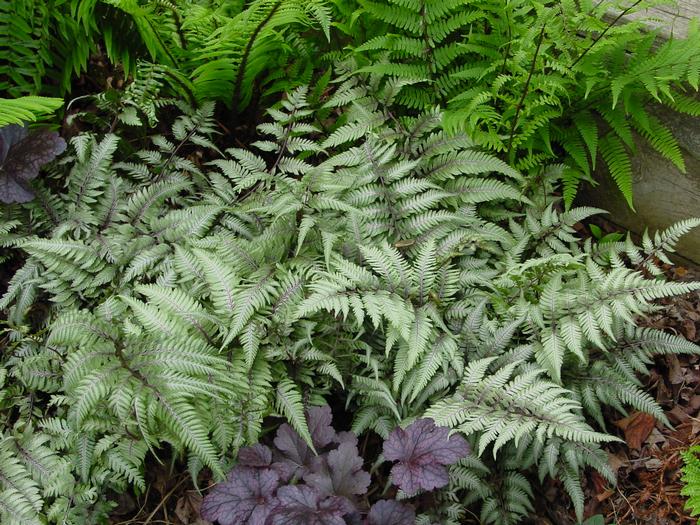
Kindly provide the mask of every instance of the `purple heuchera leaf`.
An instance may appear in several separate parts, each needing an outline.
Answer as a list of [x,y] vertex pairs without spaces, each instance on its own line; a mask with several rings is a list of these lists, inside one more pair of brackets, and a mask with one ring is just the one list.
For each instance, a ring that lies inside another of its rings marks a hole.
[[307,473],[304,477],[304,481],[309,485],[319,490],[320,493],[328,495],[332,494],[351,498],[355,495],[364,494],[367,490],[371,480],[370,474],[363,470],[363,460],[359,455],[356,445],[351,442],[342,442],[338,448],[329,452],[326,458],[314,463],[312,472]]
[[238,465],[247,467],[262,468],[269,467],[272,461],[272,451],[266,446],[258,443],[252,446],[241,448],[238,455]]
[[397,428],[390,434],[383,447],[383,455],[386,460],[398,462],[391,469],[392,480],[401,490],[410,495],[414,494],[421,490],[427,491],[446,486],[449,480],[446,465],[450,465],[467,456],[470,451],[469,446],[465,439],[458,435],[449,436],[449,429],[436,426],[431,419],[424,418],[417,420],[405,429]]
[[[274,443],[280,454],[276,454],[275,462],[272,467],[277,471],[285,482],[294,477],[301,477],[310,469],[316,456],[307,444],[291,426],[285,423],[278,430]],[[335,431],[331,426],[332,416],[330,406],[311,407],[307,412],[308,427],[316,450],[320,452],[323,448],[334,442],[337,438]]]
[[357,511],[344,515],[345,525],[367,525],[367,521],[363,518],[361,513]]
[[203,499],[201,509],[201,516],[208,521],[217,522],[221,525],[266,525],[269,515],[277,505],[277,501],[274,495],[279,485],[280,481],[278,474],[274,471],[269,469],[259,469],[237,466],[229,473],[227,481],[217,484],[207,496]]
[[333,443],[341,444],[344,443],[350,443],[357,447],[358,443],[358,439],[356,435],[352,432],[342,431],[337,433]]
[[0,128],[0,201],[4,203],[27,202],[33,199],[34,195],[29,186],[29,182],[37,177],[41,167],[52,160],[66,149],[66,142],[55,132],[42,130],[29,133],[26,128],[16,125],[11,125]]
[[271,525],[345,525],[344,515],[350,513],[354,510],[352,504],[343,497],[333,496],[323,497],[319,491],[311,487],[303,485],[282,486],[277,492],[278,504],[270,519]]
[[[203,518],[225,525],[347,525],[354,519],[359,524],[363,518],[353,503],[355,496],[366,492],[370,482],[370,475],[362,469],[363,461],[357,450],[357,437],[351,432],[336,433],[331,425],[332,415],[329,407],[313,407],[307,411],[308,427],[317,456],[313,450],[289,424],[281,425],[274,440],[274,450],[260,443],[240,449],[238,457],[238,466],[230,473],[227,481],[216,486],[203,501],[201,513]],[[305,485],[298,482],[303,478]]]
[[321,407],[316,406],[310,407],[307,411],[308,426],[314,446],[318,452],[336,439],[336,433],[331,425],[332,421],[332,413],[330,407],[326,405]]
[[368,525],[414,525],[416,517],[413,508],[394,500],[379,500],[371,508],[368,517]]
[[275,446],[277,450],[275,453],[275,461],[271,466],[279,473],[282,480],[286,482],[295,477],[301,477],[310,467],[315,456],[313,452],[306,443],[291,426],[285,423],[280,426],[274,441]]

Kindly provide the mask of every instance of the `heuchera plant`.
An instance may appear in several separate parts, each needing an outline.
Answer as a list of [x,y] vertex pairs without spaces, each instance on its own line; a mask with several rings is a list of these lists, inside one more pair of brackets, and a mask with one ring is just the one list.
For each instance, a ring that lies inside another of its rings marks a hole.
[[54,159],[66,150],[66,142],[55,132],[44,130],[34,131],[30,133],[26,127],[13,124],[0,128],[0,201],[4,203],[27,202],[34,198],[34,194],[29,186],[29,182],[37,177],[41,167]]
[[449,481],[447,466],[455,463],[466,456],[469,452],[469,446],[462,436],[456,435],[450,437],[448,428],[436,426],[431,419],[419,419],[405,429],[398,428],[393,431],[383,445],[383,454],[385,459],[391,461],[398,461],[391,469],[392,481],[407,494],[411,495],[415,494],[421,490],[428,491],[446,486]]
[[[415,511],[410,505],[389,499],[376,501],[367,512],[362,497],[367,493],[371,480],[370,474],[363,469],[363,459],[359,453],[356,436],[350,432],[336,432],[331,425],[332,415],[329,406],[309,408],[307,415],[313,450],[289,424],[281,425],[273,442],[274,450],[262,443],[239,450],[238,462],[225,481],[216,485],[203,501],[201,511],[204,519],[224,525],[412,525],[415,521]],[[446,486],[448,482],[447,466],[455,463],[469,454],[469,446],[462,436],[449,434],[448,429],[436,426],[431,419],[419,419],[404,429],[397,428],[388,436],[383,449],[385,459],[396,462],[391,469],[392,482],[408,496]]]

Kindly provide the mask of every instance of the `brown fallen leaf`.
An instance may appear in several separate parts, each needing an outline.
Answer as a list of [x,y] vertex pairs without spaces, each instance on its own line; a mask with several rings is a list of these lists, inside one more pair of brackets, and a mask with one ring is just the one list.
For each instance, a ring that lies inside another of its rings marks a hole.
[[653,458],[649,459],[644,462],[644,466],[647,470],[651,471],[655,471],[659,469],[663,466],[663,462],[660,459],[656,458]]
[[642,412],[634,412],[628,417],[615,421],[615,425],[624,431],[625,436],[625,440],[630,448],[635,449],[640,449],[643,443],[654,429],[656,422],[655,418],[649,414]]
[[628,466],[629,462],[628,458],[624,456],[620,453],[619,455],[608,451],[608,463],[617,477],[620,468]]
[[663,445],[667,442],[667,438],[655,427],[654,427],[651,432],[649,436],[646,438],[645,442],[649,444],[659,445]]
[[694,309],[687,312],[686,311],[687,318],[695,322],[700,321],[700,315],[696,309],[695,310],[696,306],[693,306]]
[[684,382],[685,374],[683,369],[680,364],[678,357],[675,355],[670,355],[665,357],[669,366],[669,370],[668,377],[671,384],[680,384]]
[[700,434],[700,420],[696,418],[692,418],[691,432],[691,436],[696,436],[699,432]]
[[685,411],[683,407],[679,406],[675,406],[672,410],[666,412],[666,414],[669,418],[673,424],[678,424],[683,422],[690,418],[690,415]]
[[685,319],[682,323],[681,327],[681,331],[686,339],[690,341],[696,341],[696,329],[695,322],[689,319]]
[[176,504],[175,513],[179,519],[184,524],[194,523],[199,516],[202,498],[199,494],[193,491],[188,491],[178,499]]
[[[596,498],[599,502],[603,501],[608,498],[614,491],[611,490],[609,486],[609,482],[599,473],[597,471],[593,471],[590,477],[593,487],[594,493],[596,494]],[[611,494],[607,494],[609,491]]]
[[688,273],[688,269],[684,267],[678,266],[677,266],[672,269],[672,273],[674,274],[674,278],[683,278]]
[[598,502],[602,502],[606,500],[615,494],[615,490],[611,489],[608,489],[603,492],[596,495],[596,500],[597,498]]
[[688,408],[689,406],[689,413],[692,413],[691,414],[700,410],[700,395],[694,395],[689,401]]

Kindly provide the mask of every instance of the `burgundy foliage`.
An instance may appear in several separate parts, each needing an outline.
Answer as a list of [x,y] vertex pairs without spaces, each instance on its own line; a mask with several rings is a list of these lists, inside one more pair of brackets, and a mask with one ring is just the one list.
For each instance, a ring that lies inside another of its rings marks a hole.
[[393,500],[380,500],[374,504],[370,510],[368,517],[368,525],[402,525],[413,524],[416,518],[414,510],[407,505]]
[[[379,500],[370,509],[365,497],[372,477],[363,468],[364,460],[359,454],[357,437],[351,432],[337,432],[331,427],[332,415],[329,407],[312,407],[307,412],[308,425],[316,453],[290,425],[281,425],[273,441],[274,449],[260,443],[239,450],[238,464],[230,473],[227,480],[215,486],[203,500],[201,514],[204,519],[225,525],[414,525],[416,516],[412,506],[392,500]],[[422,490],[430,490],[446,485],[448,480],[446,466],[454,463],[469,453],[469,448],[462,436],[449,436],[448,429],[435,426],[432,420],[422,418],[404,429],[395,429],[384,444],[385,459],[398,462],[391,469],[392,481],[409,495]]]
[[238,466],[230,472],[226,481],[216,485],[202,502],[201,513],[203,518],[212,522],[216,521],[221,525],[237,525],[241,524],[256,525],[266,525],[268,516],[277,505],[275,494],[280,482],[278,474],[270,469],[258,469]]
[[278,492],[278,506],[271,519],[271,525],[346,525],[344,516],[353,512],[354,507],[347,499],[340,496],[325,496],[313,487],[302,485],[292,485],[281,487]]
[[412,495],[422,490],[428,491],[443,487],[448,484],[449,480],[447,466],[455,463],[469,454],[470,449],[468,444],[464,438],[455,434],[450,437],[448,428],[436,426],[431,419],[419,419],[404,429],[398,428],[391,433],[384,444],[383,453],[386,460],[398,462],[391,468],[392,482],[407,494]]
[[45,130],[35,131],[30,133],[26,127],[15,125],[11,125],[0,128],[0,201],[4,203],[27,202],[34,198],[34,194],[29,186],[29,182],[37,177],[41,167],[52,160],[65,151],[66,147],[65,141],[55,132]]

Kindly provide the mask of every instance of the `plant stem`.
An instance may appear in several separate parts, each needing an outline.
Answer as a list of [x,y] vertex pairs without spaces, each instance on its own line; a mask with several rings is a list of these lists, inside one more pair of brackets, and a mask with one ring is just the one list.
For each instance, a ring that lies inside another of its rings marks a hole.
[[269,22],[280,7],[283,0],[279,0],[271,9],[267,16],[257,25],[247,43],[243,53],[236,77],[236,79],[232,96],[232,111],[236,114],[240,96],[240,92],[247,62],[249,56],[257,37],[264,27]]
[[516,108],[516,112],[511,127],[508,146],[508,157],[510,158],[512,147],[512,143],[522,107],[529,90],[529,86],[533,76],[537,60],[543,39],[546,27],[546,23],[543,25],[538,37],[537,47],[536,48],[525,85],[519,101]]

